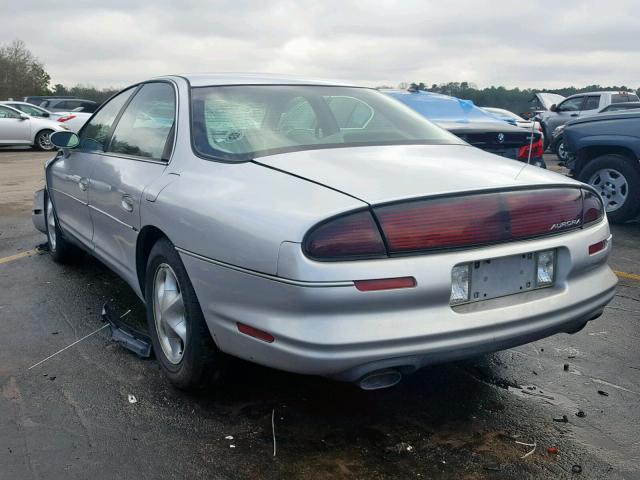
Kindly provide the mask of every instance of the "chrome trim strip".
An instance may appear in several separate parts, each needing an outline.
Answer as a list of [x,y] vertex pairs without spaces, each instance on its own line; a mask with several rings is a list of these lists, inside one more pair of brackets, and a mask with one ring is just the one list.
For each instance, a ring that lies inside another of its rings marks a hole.
[[65,192],[55,188],[51,188],[51,190],[61,194],[78,202],[85,206],[89,205],[85,202]]
[[94,211],[102,214],[125,227],[130,229],[134,231],[138,230],[134,227],[126,223],[106,212],[98,208],[93,205],[89,204],[89,208]]
[[221,267],[264,278],[270,280],[295,286],[319,288],[326,287],[353,287],[354,283],[350,281],[318,282],[303,281],[290,279],[285,278],[263,273],[226,263],[203,256],[179,247],[175,247],[176,250],[181,253],[192,257]]

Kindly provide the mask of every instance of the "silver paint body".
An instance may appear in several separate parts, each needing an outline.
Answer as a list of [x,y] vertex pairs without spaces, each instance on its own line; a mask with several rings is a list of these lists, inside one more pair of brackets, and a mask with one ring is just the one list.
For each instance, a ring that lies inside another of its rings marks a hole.
[[[144,301],[136,267],[136,246],[144,229],[151,227],[161,230],[178,250],[194,287],[212,336],[223,352],[283,370],[354,380],[378,368],[397,367],[406,372],[427,364],[498,350],[578,327],[602,311],[613,296],[617,279],[607,264],[610,247],[595,255],[588,255],[587,246],[611,237],[606,219],[596,225],[561,235],[461,251],[384,259],[321,263],[305,257],[301,243],[306,232],[319,221],[340,213],[385,201],[502,187],[557,184],[576,185],[576,181],[539,168],[494,156],[466,145],[400,146],[337,148],[278,154],[243,163],[222,163],[197,157],[191,149],[187,78],[192,85],[323,83],[303,79],[250,76],[195,75],[163,78],[174,84],[178,96],[176,142],[169,163],[146,161],[114,155],[85,154],[70,150],[48,163],[47,183],[63,233],[73,238],[120,275]],[[451,268],[458,263],[544,250],[558,248],[556,286],[456,307],[449,306]],[[362,293],[354,287],[353,280],[415,276],[417,288]],[[238,332],[237,321],[270,332],[276,339],[270,344]],[[124,208],[124,196],[130,199],[131,212]],[[80,190],[80,182],[89,179],[88,189]],[[36,212],[33,220],[38,228],[43,225]],[[35,213],[43,196],[36,194]]]
[[55,132],[68,130],[58,122],[45,118],[29,116],[18,110],[8,105],[0,104],[4,108],[11,110],[18,118],[0,118],[0,146],[16,146],[20,145],[27,146],[31,146],[35,145],[38,133],[45,130]]

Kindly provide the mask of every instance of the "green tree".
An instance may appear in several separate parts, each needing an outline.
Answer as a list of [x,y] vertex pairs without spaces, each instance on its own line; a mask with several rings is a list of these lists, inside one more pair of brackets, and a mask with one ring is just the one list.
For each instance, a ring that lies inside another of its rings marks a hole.
[[50,76],[46,71],[44,66],[26,47],[25,43],[20,40],[15,40],[7,45],[0,46],[0,99],[14,98],[18,98],[30,95],[45,95],[49,93],[49,88]]

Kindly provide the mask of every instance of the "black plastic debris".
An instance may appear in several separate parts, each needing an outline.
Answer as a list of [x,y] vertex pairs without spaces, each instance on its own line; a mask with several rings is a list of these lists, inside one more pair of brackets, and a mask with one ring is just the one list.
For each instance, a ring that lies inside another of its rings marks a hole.
[[580,418],[582,418],[586,417],[586,413],[582,410],[578,410],[580,411],[576,412],[576,416]]
[[582,468],[581,466],[576,464],[572,466],[572,473],[580,473],[582,472]]
[[597,393],[603,396],[609,396],[609,395],[606,391],[600,390],[598,390]]
[[102,317],[103,321],[108,323],[110,327],[112,341],[113,341],[136,354],[139,358],[149,358],[151,354],[152,345],[149,337],[145,334],[138,331],[127,325],[123,322],[121,317],[117,316],[112,310],[109,305],[105,303],[102,310]]
[[569,371],[569,364],[565,363],[563,367],[564,371]]

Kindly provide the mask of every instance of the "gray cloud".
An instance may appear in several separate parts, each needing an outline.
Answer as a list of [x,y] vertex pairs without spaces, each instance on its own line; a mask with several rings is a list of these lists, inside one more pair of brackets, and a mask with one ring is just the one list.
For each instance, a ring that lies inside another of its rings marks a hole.
[[4,23],[0,33],[0,44],[20,37],[45,64],[55,83],[118,86],[165,73],[217,71],[274,72],[347,79],[369,85],[394,84],[403,81],[422,81],[429,83],[466,80],[480,85],[539,86],[550,88],[565,85],[610,84],[640,86],[640,48],[637,41],[637,1],[613,0],[607,3],[585,0],[523,2],[478,0],[426,1],[422,0],[350,2],[333,0],[260,2],[247,0],[223,1],[188,0],[179,2],[166,0],[144,1],[110,0],[101,4],[91,1],[58,2],[52,10],[50,1],[23,0],[17,4],[12,0],[0,0]]

